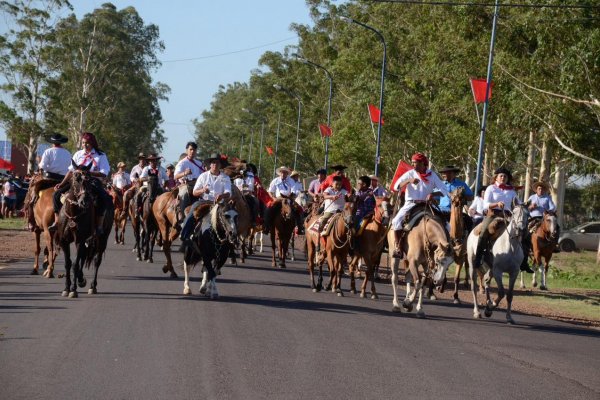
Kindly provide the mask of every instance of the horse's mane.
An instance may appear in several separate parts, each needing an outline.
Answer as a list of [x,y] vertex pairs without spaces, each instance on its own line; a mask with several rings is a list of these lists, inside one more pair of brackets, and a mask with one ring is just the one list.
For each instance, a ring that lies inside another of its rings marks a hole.
[[223,173],[224,173],[232,179],[244,176],[242,171],[246,168],[246,164],[242,163],[240,163],[235,165],[230,165],[226,167],[223,169]]
[[218,225],[218,214],[220,205],[219,204],[215,204],[215,206],[213,206],[210,212],[211,225],[214,231],[215,230],[216,232]]

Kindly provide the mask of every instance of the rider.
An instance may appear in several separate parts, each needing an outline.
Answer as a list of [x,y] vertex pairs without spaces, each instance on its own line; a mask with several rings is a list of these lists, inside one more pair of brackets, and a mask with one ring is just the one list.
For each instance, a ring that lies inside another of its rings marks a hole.
[[137,182],[140,177],[143,170],[146,165],[147,165],[145,153],[141,152],[138,155],[138,160],[139,160],[138,164],[135,165],[130,172],[130,178],[132,182],[133,183]]
[[188,142],[186,145],[186,156],[178,162],[175,168],[175,179],[186,185],[183,191],[180,187],[179,194],[180,203],[179,218],[181,219],[185,213],[185,209],[192,201],[192,195],[191,193],[195,184],[196,180],[205,170],[201,161],[195,159],[198,145],[194,142]]
[[412,169],[403,174],[396,182],[393,189],[396,191],[400,191],[406,186],[405,202],[391,222],[395,237],[395,246],[393,258],[402,258],[402,248],[401,248],[403,233],[403,222],[404,218],[412,208],[418,204],[427,202],[431,197],[432,192],[436,187],[444,196],[450,196],[444,184],[437,175],[428,169],[429,162],[426,156],[421,153],[415,153],[411,159]]
[[327,187],[331,186],[334,176],[338,176],[342,177],[342,186],[348,193],[352,193],[352,185],[349,179],[345,175],[344,170],[348,168],[343,165],[338,164],[331,167],[334,172],[328,176],[321,184],[319,188],[319,192],[322,193]]
[[256,196],[257,191],[256,188],[258,181],[256,178],[257,173],[257,169],[255,165],[251,163],[246,163],[246,169],[243,171],[242,176],[235,179],[234,183],[243,195],[250,209],[251,215],[251,219],[253,226],[256,222],[259,215],[261,215],[261,204]]
[[556,207],[551,197],[548,193],[548,185],[543,182],[537,182],[533,184],[534,194],[530,196],[528,200],[530,215],[530,227],[536,226],[543,218],[544,212],[556,212]]
[[[459,188],[460,187],[464,188],[465,201],[469,201],[473,200],[473,192],[469,186],[463,181],[457,178],[457,173],[459,173],[460,169],[452,165],[443,167],[439,172],[442,176],[447,191],[450,193]],[[450,196],[441,196],[439,202],[439,208],[448,223],[450,221],[451,203]]]
[[375,175],[369,175],[368,177],[370,178],[371,182],[371,187],[373,194],[376,198],[389,198],[389,194],[387,190],[382,186],[379,185],[379,178]]
[[209,158],[204,161],[204,165],[209,165],[209,170],[201,174],[197,179],[193,188],[193,196],[199,198],[192,206],[182,225],[181,238],[184,243],[188,243],[197,221],[194,215],[194,210],[201,205],[206,204],[213,204],[228,200],[231,195],[231,179],[220,170],[227,165],[226,158],[217,153],[213,153]]
[[174,177],[174,167],[171,163],[166,166],[166,172],[167,178],[165,182],[165,190],[170,191],[176,187],[177,183]]
[[[488,225],[497,217],[507,217],[512,215],[510,209],[505,208],[511,206],[513,202],[520,203],[515,190],[511,184],[512,178],[512,174],[508,169],[501,167],[494,172],[493,184],[488,186],[484,194],[483,200],[485,209],[487,210],[487,214],[481,224],[481,232],[479,236],[473,268],[480,268],[482,263],[484,249],[488,244],[489,238]],[[525,256],[520,270],[533,273],[527,264],[527,256]]]
[[484,217],[484,206],[483,199],[485,191],[487,188],[487,186],[483,186],[481,189],[479,194],[474,200],[470,206],[468,211],[473,221],[473,227],[481,223]]
[[125,170],[126,165],[124,162],[120,162],[116,165],[118,170],[112,177],[112,183],[113,187],[121,191],[127,190],[131,184],[130,176]]
[[371,186],[372,182],[370,176],[360,176],[357,182],[356,203],[356,209],[354,223],[355,221],[355,228],[358,234],[363,220],[373,214],[376,204],[375,196]]
[[302,181],[299,180],[300,176],[298,171],[295,170],[291,172],[290,177],[294,182],[295,190],[298,193],[302,192],[304,189],[304,187]]
[[316,171],[317,178],[312,181],[311,182],[309,186],[308,193],[313,199],[315,202],[317,195],[322,192],[320,192],[320,186],[326,178],[326,169],[323,169],[323,168]]
[[[45,150],[41,158],[39,165],[39,169],[42,176],[47,179],[51,179],[59,182],[63,180],[68,171],[71,161],[71,153],[61,146],[68,141],[68,138],[60,134],[55,134],[46,139],[48,142],[52,143],[52,147]],[[33,211],[34,206],[37,199],[37,186],[35,183],[30,186],[29,195],[29,202],[27,206],[28,214],[28,226],[32,232],[36,226]]]
[[165,182],[168,178],[165,172],[159,168],[158,162],[162,157],[155,154],[151,154],[145,159],[149,164],[142,171],[140,177],[140,181],[143,185],[141,189],[145,196],[147,192],[147,182],[150,176],[157,176],[158,180],[159,189],[159,193],[162,192]]
[[53,201],[55,217],[54,223],[48,229],[51,231],[56,231],[58,223],[58,215],[62,206],[61,199],[62,194],[68,191],[71,185],[71,177],[74,166],[90,166],[90,173],[91,177],[90,182],[92,190],[95,193],[97,201],[96,206],[96,230],[98,235],[103,233],[104,216],[107,205],[111,204],[112,200],[104,188],[100,179],[105,179],[110,171],[110,166],[106,154],[99,149],[95,135],[89,132],[84,132],[81,137],[81,141],[82,150],[77,151],[73,156],[72,163],[69,167],[69,171],[61,182],[55,186],[55,192],[53,196]]
[[[325,232],[322,231],[326,225],[328,220],[337,213],[343,211],[346,203],[346,197],[348,193],[342,186],[342,176],[336,176],[332,178],[332,186],[328,187],[323,193],[324,203],[324,211],[318,221],[318,226],[319,236],[324,236]],[[320,252],[321,248],[320,247],[321,241],[320,238],[317,242],[317,252]]]
[[[293,200],[297,194],[295,182],[288,176],[291,172],[289,168],[282,166],[276,171],[280,176],[272,180],[268,188],[268,192],[273,200],[280,198],[289,198]],[[265,219],[263,228],[263,232],[269,233],[272,220],[271,211],[271,207],[267,207],[265,211]],[[301,213],[295,210],[296,223],[298,227],[298,231],[301,232],[302,226],[302,217]]]

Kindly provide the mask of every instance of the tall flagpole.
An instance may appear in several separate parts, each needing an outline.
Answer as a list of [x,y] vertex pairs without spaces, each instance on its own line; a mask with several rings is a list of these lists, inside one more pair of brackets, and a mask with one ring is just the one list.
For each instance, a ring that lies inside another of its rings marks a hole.
[[495,5],[491,39],[489,56],[487,74],[486,90],[481,127],[479,148],[476,178],[476,189],[475,193],[480,193],[482,181],[482,166],[484,154],[487,117],[489,105],[489,96],[492,77],[492,71],[494,48],[496,35],[498,12],[499,14],[499,0],[495,0]]

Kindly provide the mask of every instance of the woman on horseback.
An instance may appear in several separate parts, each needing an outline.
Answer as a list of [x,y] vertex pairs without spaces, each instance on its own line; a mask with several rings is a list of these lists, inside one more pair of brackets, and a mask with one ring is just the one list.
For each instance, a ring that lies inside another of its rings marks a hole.
[[55,186],[55,190],[53,201],[55,216],[54,223],[47,228],[51,231],[56,231],[58,223],[58,215],[62,206],[61,199],[62,194],[67,192],[70,188],[71,183],[71,178],[74,167],[90,167],[90,181],[92,190],[96,197],[96,230],[98,235],[102,234],[104,219],[104,215],[108,204],[112,202],[111,198],[104,188],[101,180],[107,177],[110,170],[109,162],[105,153],[99,149],[95,135],[89,132],[84,132],[81,137],[81,145],[82,149],[76,152],[73,156],[71,165],[67,174],[61,182]]

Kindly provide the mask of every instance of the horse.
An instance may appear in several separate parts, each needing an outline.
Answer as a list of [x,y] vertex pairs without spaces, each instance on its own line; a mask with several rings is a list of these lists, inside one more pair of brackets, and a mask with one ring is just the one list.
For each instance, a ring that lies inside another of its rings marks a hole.
[[[319,217],[318,215],[314,215],[311,220],[306,222],[307,229],[306,233],[307,259],[312,291],[315,292],[322,290],[323,274],[322,266],[326,258],[330,275],[330,278],[326,288],[341,297],[343,293],[340,286],[344,268],[352,240],[352,223],[354,212],[354,202],[348,201],[345,205],[343,210],[331,217],[328,223],[331,226],[329,234],[325,237],[321,237],[318,232],[310,228]],[[319,240],[322,240],[322,247],[325,257],[321,257],[317,254],[316,249]],[[317,283],[315,286],[314,275],[314,270],[316,264],[319,269],[319,274]]]
[[142,249],[141,245],[142,233],[142,224],[141,217],[142,211],[141,206],[142,206],[141,202],[142,194],[138,187],[137,189],[132,189],[134,194],[133,194],[131,199],[128,203],[128,208],[127,209],[132,226],[132,228],[134,235],[135,243],[132,251],[137,253],[136,260],[141,262],[142,258]]
[[[313,202],[312,198],[307,191],[301,191],[294,200],[297,205],[300,206],[303,211],[303,216],[304,220],[306,220],[312,208]],[[290,260],[294,262],[296,258],[295,253],[295,242],[297,237],[300,236],[297,231],[295,228],[291,238],[290,247],[291,251],[291,255]],[[301,242],[305,242],[307,238],[303,238],[305,239]]]
[[152,206],[156,198],[161,192],[162,190],[159,184],[158,175],[148,175],[147,188],[144,200],[143,200],[141,221],[143,229],[143,234],[142,247],[144,254],[143,260],[147,261],[149,263],[153,263],[153,252],[154,246],[158,232],[158,227],[157,222],[153,213]]
[[[403,247],[406,251],[406,258],[402,261],[407,272],[406,281],[407,289],[405,298],[401,307],[408,311],[412,311],[415,298],[418,294],[416,313],[417,317],[425,317],[422,307],[423,287],[429,280],[433,280],[434,286],[442,283],[449,265],[453,262],[453,250],[445,227],[445,223],[439,216],[434,214],[430,209],[426,209],[424,214],[418,222],[403,239]],[[393,312],[400,312],[401,308],[398,300],[397,285],[398,263],[392,263],[392,274],[391,281],[393,289]],[[411,280],[414,280],[414,291],[411,287]],[[419,274],[419,266],[423,268],[423,273]]]
[[[106,208],[102,234],[97,234],[94,226],[95,222],[95,216],[94,197],[91,193],[92,189],[91,177],[89,171],[91,164],[86,167],[73,164],[70,190],[67,193],[64,204],[59,214],[58,227],[55,237],[55,243],[63,249],[65,260],[65,287],[62,293],[63,297],[78,298],[77,286],[82,288],[86,286],[87,281],[84,276],[82,268],[90,266],[93,260],[95,269],[94,277],[87,294],[97,294],[97,280],[98,272],[113,224],[113,213],[112,204],[107,204]],[[70,257],[70,245],[74,241],[76,248],[76,258],[73,264]],[[73,268],[73,281],[71,281],[71,268]]]
[[179,236],[181,228],[178,219],[178,189],[177,187],[172,190],[164,193],[158,196],[152,205],[152,210],[160,235],[163,239],[162,249],[165,255],[166,263],[162,269],[164,273],[170,272],[170,278],[178,278],[173,266],[171,255],[171,246],[173,241]]
[[269,212],[271,216],[271,225],[269,233],[271,239],[272,255],[272,267],[276,267],[276,242],[277,244],[277,252],[279,260],[279,268],[286,268],[285,260],[290,242],[296,223],[291,199],[284,197],[274,201],[271,206]]
[[[237,237],[239,238],[239,242],[236,246],[240,245],[241,249],[241,263],[245,263],[246,258],[250,252],[248,249],[253,245],[250,239],[252,231],[252,227],[253,223],[252,218],[252,214],[246,196],[252,196],[248,194],[244,195],[237,186],[232,185],[231,192],[231,200],[235,209],[238,213],[237,222]],[[235,253],[232,252],[232,264],[236,264],[235,257]]]
[[199,206],[195,211],[195,217],[198,222],[194,232],[192,245],[186,247],[184,255],[184,271],[185,277],[183,295],[190,295],[189,276],[191,269],[201,260],[203,264],[203,279],[199,290],[200,294],[208,294],[212,300],[219,296],[216,284],[216,278],[238,240],[237,235],[238,230],[237,223],[238,214],[232,201],[213,205],[207,204]]
[[111,185],[109,193],[113,199],[114,215],[114,232],[115,238],[114,243],[124,245],[125,243],[124,236],[125,238],[125,231],[127,220],[128,215],[127,210],[125,207],[124,195],[121,190]]
[[[557,218],[554,212],[549,212],[545,211],[540,224],[535,229],[531,237],[533,256],[533,268],[532,287],[537,287],[537,274],[536,265],[541,275],[541,281],[540,290],[547,290],[546,277],[548,271],[550,259],[551,259],[559,237],[559,230]],[[521,272],[521,288],[525,287],[523,280],[523,272]],[[544,264],[542,268],[542,258],[544,258]]]
[[45,242],[43,268],[45,269],[43,276],[47,278],[54,278],[54,266],[56,255],[54,244],[54,239],[55,233],[48,230],[48,228],[54,221],[53,203],[54,185],[57,182],[53,180],[40,180],[34,190],[40,189],[37,195],[37,200],[33,206],[33,217],[35,221],[35,227],[33,233],[35,238],[34,261],[34,266],[31,275],[37,275],[39,270],[39,256],[41,251],[40,240],[43,232]]
[[[511,314],[511,309],[515,282],[520,270],[520,266],[524,256],[521,242],[521,238],[527,228],[528,212],[525,205],[520,205],[513,201],[512,217],[509,223],[501,217],[496,219],[499,228],[495,234],[499,235],[491,247],[492,259],[484,259],[482,267],[487,267],[484,277],[486,299],[485,312],[485,317],[491,317],[493,311],[504,297],[505,293],[502,277],[505,272],[509,274],[508,290],[506,294],[507,302],[506,319],[509,324],[514,324]],[[473,297],[473,316],[477,319],[482,318],[477,303],[476,279],[474,279],[475,273],[473,265],[477,248],[479,231],[475,228],[469,235],[467,243],[467,252],[471,282],[471,290]],[[490,298],[490,291],[489,284],[493,275],[498,287],[498,293],[496,299],[492,302]]]
[[358,264],[362,260],[366,266],[366,273],[361,287],[360,298],[366,297],[366,290],[369,279],[371,282],[371,299],[377,299],[378,297],[375,287],[375,268],[379,263],[383,249],[386,234],[388,230],[387,225],[391,215],[391,206],[386,198],[376,198],[376,206],[373,214],[364,227],[362,233],[357,239],[357,247],[354,251],[355,254],[349,265],[350,281],[351,293],[356,293],[355,275],[354,272],[358,270]]

